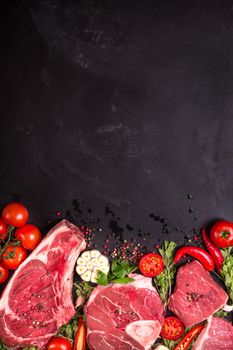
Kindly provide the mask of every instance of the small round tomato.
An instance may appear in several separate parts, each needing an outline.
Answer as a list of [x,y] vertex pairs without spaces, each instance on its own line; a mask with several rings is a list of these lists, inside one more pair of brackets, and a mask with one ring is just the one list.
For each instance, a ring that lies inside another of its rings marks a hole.
[[9,273],[9,272],[5,267],[0,264],[0,284],[4,283],[8,277]]
[[139,263],[139,268],[141,272],[144,276],[151,277],[157,276],[158,275],[163,271],[164,267],[164,262],[161,256],[157,253],[148,253],[142,257]]
[[226,248],[230,246],[233,246],[233,223],[228,221],[223,221],[223,220],[215,223],[212,227],[210,231],[210,235],[211,239],[218,247],[222,248]]
[[169,317],[165,317],[162,325],[162,329],[160,334],[163,338],[171,340],[176,340],[182,337],[184,333],[184,326],[183,324],[177,317],[173,316],[167,316]]
[[6,224],[18,227],[25,225],[28,220],[28,212],[27,208],[23,205],[19,203],[14,202],[5,206],[2,213],[2,217],[4,221]]
[[27,224],[22,227],[16,229],[15,236],[21,243],[24,248],[28,250],[31,250],[35,248],[40,242],[42,238],[42,236],[40,231],[35,225],[29,224]]
[[0,241],[3,240],[5,240],[6,239],[8,235],[7,230],[7,226],[5,222],[0,218]]
[[2,258],[2,265],[6,268],[12,270],[13,270],[17,269],[20,264],[27,258],[27,253],[25,249],[21,246],[15,246],[11,245],[7,247],[3,253]]
[[54,337],[48,342],[47,346],[47,350],[72,350],[72,346],[70,342],[67,338],[59,337]]

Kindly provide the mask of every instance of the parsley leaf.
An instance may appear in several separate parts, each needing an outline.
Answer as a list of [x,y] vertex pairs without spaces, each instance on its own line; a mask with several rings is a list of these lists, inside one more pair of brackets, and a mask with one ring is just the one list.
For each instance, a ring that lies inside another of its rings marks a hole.
[[126,284],[130,282],[134,281],[134,279],[127,276],[138,269],[138,267],[134,265],[129,265],[131,264],[127,261],[117,260],[113,260],[111,264],[111,268],[109,273],[107,274],[103,273],[102,271],[98,271],[97,283],[101,285],[106,285],[109,283],[115,283]]

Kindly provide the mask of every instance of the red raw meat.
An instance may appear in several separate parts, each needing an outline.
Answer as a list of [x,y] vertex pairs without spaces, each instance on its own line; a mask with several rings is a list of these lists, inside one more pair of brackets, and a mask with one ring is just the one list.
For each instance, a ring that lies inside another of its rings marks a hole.
[[211,276],[200,263],[195,260],[183,266],[178,271],[176,282],[175,292],[171,295],[168,306],[171,311],[176,314],[185,325],[187,327],[192,326],[206,319],[217,311],[227,303],[228,297],[227,293],[213,280]]
[[225,320],[221,318],[210,316],[207,324],[198,337],[192,350],[233,350],[233,327],[230,323]]
[[85,249],[86,243],[80,230],[72,224],[65,220],[63,220],[52,229],[39,245],[22,264],[18,268],[9,282],[2,295],[0,301],[0,337],[6,346],[12,349],[17,349],[30,346],[36,346],[40,349],[44,348],[50,338],[57,333],[58,329],[64,324],[68,322],[75,314],[72,298],[73,272],[75,263],[81,251]]
[[160,298],[156,290],[152,285],[151,278],[135,274],[131,276],[136,280],[126,285],[116,284],[111,284],[106,287],[98,286],[91,295],[85,309],[87,320],[87,339],[88,345],[91,350],[120,350],[143,350],[150,349],[152,345],[158,337],[161,330],[161,324],[163,321],[164,309]]

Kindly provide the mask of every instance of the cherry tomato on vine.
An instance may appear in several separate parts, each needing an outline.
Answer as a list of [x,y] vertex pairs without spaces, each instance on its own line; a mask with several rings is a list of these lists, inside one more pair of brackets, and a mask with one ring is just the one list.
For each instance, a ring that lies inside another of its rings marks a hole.
[[0,241],[1,241],[6,239],[8,235],[7,230],[7,226],[5,222],[0,218]]
[[47,346],[47,350],[72,350],[72,346],[70,342],[67,338],[59,337],[54,337],[48,342]]
[[157,253],[147,253],[149,254],[145,254],[141,259],[139,263],[139,268],[141,272],[144,276],[151,277],[157,276],[158,275],[163,271],[164,267],[164,262],[161,256]]
[[27,258],[27,253],[25,249],[21,246],[17,246],[9,245],[5,250],[3,253],[2,258],[2,265],[6,268],[12,270],[13,270],[17,269],[20,264]]
[[8,277],[9,273],[9,272],[5,267],[0,264],[0,284],[4,283]]
[[233,223],[228,221],[223,221],[223,220],[215,223],[212,227],[210,231],[210,235],[211,239],[218,247],[222,248],[226,248],[230,246],[233,246]]
[[165,317],[162,325],[162,329],[160,334],[163,338],[171,340],[176,340],[182,337],[184,333],[184,326],[183,324],[177,317],[173,316],[167,316],[169,317]]
[[24,248],[28,250],[32,250],[33,249],[41,242],[42,236],[40,230],[34,225],[30,224],[26,224],[26,225],[16,229],[15,236],[21,243]]
[[6,224],[18,227],[25,225],[28,220],[28,211],[26,207],[20,203],[12,202],[4,207],[2,214],[2,218]]

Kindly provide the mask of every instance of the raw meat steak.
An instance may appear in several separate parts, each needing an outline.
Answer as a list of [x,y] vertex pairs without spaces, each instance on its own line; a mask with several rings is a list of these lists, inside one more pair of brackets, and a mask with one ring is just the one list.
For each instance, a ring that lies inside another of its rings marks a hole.
[[179,317],[186,327],[192,326],[206,319],[226,304],[228,297],[227,293],[213,280],[211,276],[200,263],[195,260],[183,266],[179,269],[177,274],[175,291],[171,296],[168,305],[169,309]]
[[230,323],[223,319],[216,317],[210,316],[207,324],[198,337],[192,350],[233,350],[233,327]]
[[67,221],[63,220],[52,229],[39,245],[23,263],[19,267],[9,282],[2,295],[0,301],[0,337],[7,347],[16,349],[31,346],[36,346],[40,349],[44,348],[49,339],[56,334],[59,328],[70,320],[74,316],[75,312],[72,300],[73,271],[76,260],[81,251],[85,248],[86,244],[81,232],[77,227]]
[[145,277],[141,275],[133,274],[134,281],[126,285],[118,284],[111,284],[106,287],[98,286],[91,295],[85,309],[87,324],[87,342],[91,350],[141,350],[150,349],[152,345],[159,335],[161,328],[161,324],[163,321],[164,308],[160,298],[156,290],[152,285],[151,278]]

